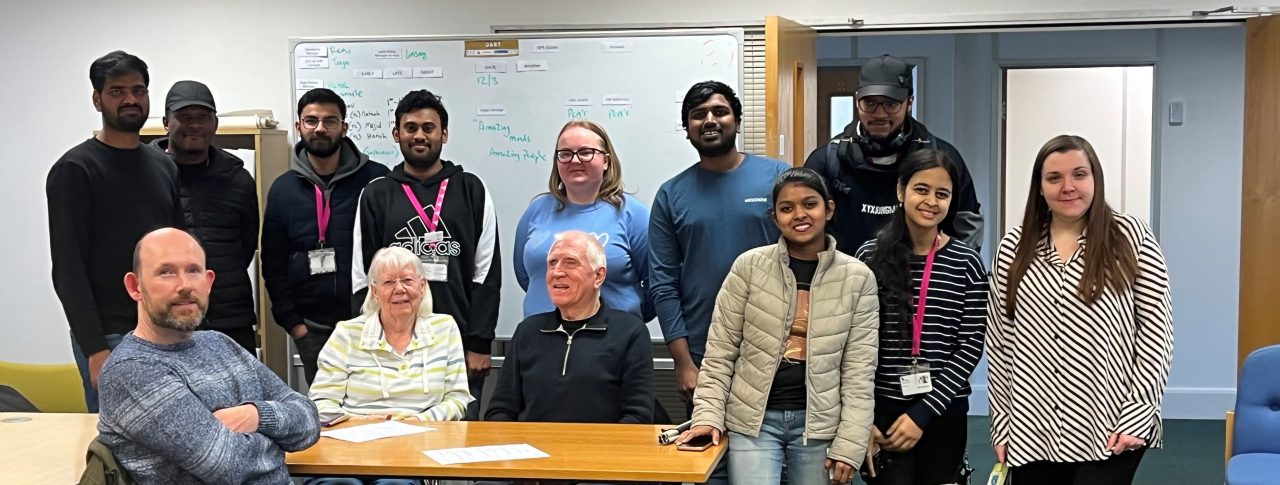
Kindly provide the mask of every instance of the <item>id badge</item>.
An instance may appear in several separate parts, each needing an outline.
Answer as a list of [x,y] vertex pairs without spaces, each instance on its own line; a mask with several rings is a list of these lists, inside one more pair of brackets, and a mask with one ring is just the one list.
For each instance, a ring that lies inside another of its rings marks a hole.
[[933,390],[932,385],[930,370],[927,362],[918,365],[914,363],[907,374],[900,376],[900,382],[902,390],[904,396],[911,396],[928,393]]
[[432,245],[443,240],[443,231],[433,231],[426,233],[423,237],[423,242]]
[[443,282],[447,281],[447,272],[448,268],[447,264],[437,263],[425,263],[424,265],[428,281],[433,282]]
[[334,248],[322,248],[308,251],[309,267],[311,275],[319,275],[332,273],[336,273],[336,253]]

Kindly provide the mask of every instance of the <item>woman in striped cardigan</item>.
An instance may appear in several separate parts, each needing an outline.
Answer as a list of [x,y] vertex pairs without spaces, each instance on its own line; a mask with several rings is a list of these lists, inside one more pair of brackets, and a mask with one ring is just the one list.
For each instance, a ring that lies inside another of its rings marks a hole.
[[1000,242],[992,277],[988,316],[989,382],[992,440],[998,460],[1010,466],[1014,483],[1059,484],[1129,484],[1146,449],[1161,446],[1161,403],[1172,359],[1172,321],[1167,270],[1159,244],[1147,225],[1136,217],[1115,212],[1106,203],[1102,168],[1093,147],[1081,137],[1062,135],[1044,144],[1035,161],[1022,227],[1011,230]]
[[342,418],[384,420],[391,419],[432,421],[464,419],[467,404],[474,399],[469,393],[463,349],[456,323],[451,316],[432,313],[432,303],[423,268],[417,256],[403,247],[387,247],[374,254],[369,271],[370,288],[359,317],[339,323],[319,355],[317,376],[310,388],[310,396],[325,421]]

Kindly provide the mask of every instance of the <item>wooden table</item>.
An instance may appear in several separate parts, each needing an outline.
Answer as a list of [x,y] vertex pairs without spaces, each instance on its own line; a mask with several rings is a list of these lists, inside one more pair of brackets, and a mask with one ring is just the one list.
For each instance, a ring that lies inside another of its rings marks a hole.
[[[286,459],[291,473],[298,475],[336,476],[389,476],[445,478],[553,479],[666,482],[704,482],[725,451],[727,439],[717,446],[702,452],[678,451],[674,445],[662,446],[656,441],[661,426],[640,425],[540,423],[454,422],[422,423],[437,430],[428,432],[360,443],[354,443],[323,437],[318,444],[307,450],[288,454]],[[426,450],[527,443],[548,454],[547,458],[464,464],[446,466],[438,464],[421,452]]]
[[63,485],[76,483],[83,472],[88,445],[97,435],[98,416],[94,414],[12,413],[0,413],[0,484],[52,484]]

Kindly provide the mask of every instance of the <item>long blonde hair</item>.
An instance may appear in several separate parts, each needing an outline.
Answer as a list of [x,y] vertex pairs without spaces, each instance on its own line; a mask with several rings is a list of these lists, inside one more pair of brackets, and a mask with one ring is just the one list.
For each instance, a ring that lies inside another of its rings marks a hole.
[[[609,165],[604,172],[601,186],[598,192],[597,198],[604,200],[620,211],[623,201],[622,168],[619,157],[612,142],[605,129],[597,123],[589,120],[573,120],[565,123],[557,137],[557,146],[561,136],[570,128],[584,128],[599,136],[602,140],[605,156],[609,157]],[[548,186],[550,194],[558,200],[557,210],[563,210],[569,203],[565,187],[559,174],[557,160],[552,167]]]

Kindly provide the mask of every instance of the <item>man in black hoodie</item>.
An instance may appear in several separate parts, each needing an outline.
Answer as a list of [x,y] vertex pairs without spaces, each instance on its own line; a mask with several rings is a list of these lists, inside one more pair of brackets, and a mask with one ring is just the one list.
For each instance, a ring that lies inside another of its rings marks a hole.
[[273,182],[268,195],[263,224],[261,257],[264,281],[271,299],[273,317],[294,339],[304,366],[307,381],[311,383],[317,371],[316,359],[337,322],[356,316],[349,303],[352,271],[353,231],[359,195],[369,181],[389,172],[386,166],[369,160],[347,136],[346,103],[330,89],[315,88],[299,98],[296,128],[302,140],[295,145],[291,169]]
[[481,180],[458,165],[440,158],[442,149],[448,138],[448,113],[438,98],[428,90],[411,91],[398,102],[392,135],[401,148],[405,162],[395,166],[389,176],[371,181],[361,195],[355,230],[355,243],[361,250],[352,261],[351,307],[356,307],[363,302],[368,285],[365,274],[376,250],[390,246],[401,246],[417,254],[425,265],[435,312],[454,316],[462,336],[471,393],[476,399],[468,408],[468,419],[478,419],[481,390],[490,368],[490,357],[500,299],[500,252],[497,237],[497,223],[493,201]]
[[257,249],[259,222],[257,189],[254,180],[244,168],[244,162],[233,154],[212,145],[218,124],[214,99],[208,87],[197,81],[184,80],[173,84],[167,95],[163,123],[170,136],[153,141],[152,145],[171,156],[178,167],[181,202],[188,230],[201,241],[206,252],[208,268],[218,274],[210,294],[209,307],[200,329],[216,330],[225,333],[255,357],[257,343],[254,325],[258,322],[254,306],[252,281],[247,271]]
[[816,170],[826,178],[836,203],[834,219],[826,228],[837,240],[837,249],[851,255],[884,224],[900,204],[897,195],[897,162],[916,150],[930,148],[945,153],[956,166],[960,180],[952,181],[954,189],[950,215],[942,222],[942,230],[976,248],[981,245],[982,221],[972,179],[961,155],[951,144],[931,134],[924,124],[910,116],[913,100],[913,66],[901,59],[885,55],[869,62],[861,68],[855,111],[857,119],[845,128],[843,133],[811,153],[804,166]]

